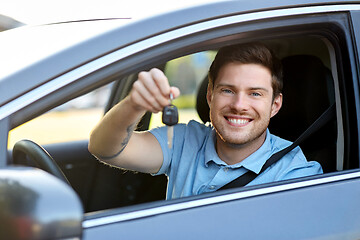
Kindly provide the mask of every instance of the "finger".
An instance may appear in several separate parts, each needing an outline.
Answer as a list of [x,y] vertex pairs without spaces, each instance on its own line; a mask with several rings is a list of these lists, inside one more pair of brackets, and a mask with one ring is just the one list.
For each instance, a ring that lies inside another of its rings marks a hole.
[[172,94],[174,99],[180,96],[180,92],[179,88],[172,86],[171,88],[170,86],[170,91]]
[[[159,104],[155,97],[150,93],[141,81],[135,81],[133,85],[132,93],[133,97],[133,100],[138,104],[142,106],[146,106],[146,110],[152,111],[155,110],[160,110],[164,107],[163,106]],[[146,103],[146,104],[144,103],[145,101]]]
[[165,79],[163,74],[156,74],[158,73],[162,73],[160,70],[156,69],[152,69],[151,72],[144,72],[140,74],[139,75],[139,81],[141,81],[149,93],[155,98],[159,105],[165,107],[168,103],[168,97],[164,95],[163,94],[159,86],[169,85],[166,76]]
[[161,93],[165,98],[169,98],[170,94],[170,86],[168,80],[168,79],[162,71],[156,68],[154,68],[150,70],[150,74],[151,74],[154,81]]
[[138,91],[132,91],[130,95],[130,96],[132,100],[137,106],[146,111],[150,111],[151,112],[156,113],[163,110],[159,107],[155,107],[148,102]]

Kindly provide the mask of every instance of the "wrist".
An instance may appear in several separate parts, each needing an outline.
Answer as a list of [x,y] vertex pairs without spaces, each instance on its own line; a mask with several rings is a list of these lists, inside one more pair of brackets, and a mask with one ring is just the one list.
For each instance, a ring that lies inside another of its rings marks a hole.
[[145,109],[141,106],[137,104],[132,100],[130,96],[128,96],[123,100],[124,104],[130,108],[129,111],[132,113],[140,115],[144,115],[146,113],[146,109]]

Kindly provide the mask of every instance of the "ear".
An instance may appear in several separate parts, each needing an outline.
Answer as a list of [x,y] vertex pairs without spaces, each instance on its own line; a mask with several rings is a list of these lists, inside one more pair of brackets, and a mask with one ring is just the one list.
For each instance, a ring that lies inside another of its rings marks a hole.
[[276,97],[275,98],[272,104],[271,111],[271,117],[275,116],[279,111],[282,105],[283,96],[281,93]]
[[211,84],[208,84],[206,97],[207,101],[207,102],[209,106],[209,108],[212,100],[212,89],[210,85]]

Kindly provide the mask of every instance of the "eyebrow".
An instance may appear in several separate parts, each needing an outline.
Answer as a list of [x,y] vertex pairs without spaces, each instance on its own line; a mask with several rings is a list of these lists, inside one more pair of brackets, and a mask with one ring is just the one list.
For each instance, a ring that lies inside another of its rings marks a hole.
[[253,91],[257,90],[261,90],[267,92],[269,92],[269,90],[265,88],[261,87],[251,87],[253,88],[248,89]]
[[215,86],[216,88],[221,87],[228,87],[232,88],[235,86],[231,84],[216,84]]

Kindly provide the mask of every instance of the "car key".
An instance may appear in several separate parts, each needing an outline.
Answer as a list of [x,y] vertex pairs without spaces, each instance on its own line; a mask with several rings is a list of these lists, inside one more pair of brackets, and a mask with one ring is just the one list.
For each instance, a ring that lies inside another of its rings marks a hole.
[[167,124],[167,130],[168,144],[168,148],[170,149],[172,148],[173,134],[173,126],[177,124],[178,122],[178,111],[176,107],[171,103],[173,99],[173,95],[171,93],[170,95],[170,105],[164,107],[162,117],[162,121],[166,126]]

